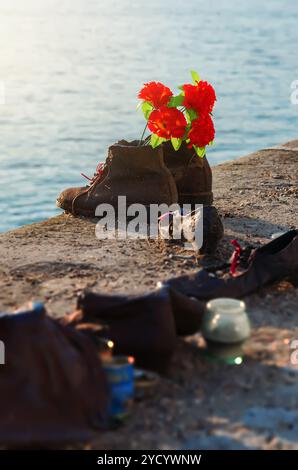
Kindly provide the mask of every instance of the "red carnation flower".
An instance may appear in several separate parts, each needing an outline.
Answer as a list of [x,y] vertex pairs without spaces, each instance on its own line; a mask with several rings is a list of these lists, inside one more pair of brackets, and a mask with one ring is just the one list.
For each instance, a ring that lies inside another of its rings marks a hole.
[[175,108],[169,108],[163,105],[160,109],[152,111],[149,117],[148,124],[149,130],[160,137],[168,139],[173,138],[181,138],[185,135],[186,127],[187,123],[183,113]]
[[183,88],[185,95],[183,104],[188,110],[189,108],[193,109],[200,114],[204,114],[211,113],[213,109],[216,100],[216,96],[214,88],[208,82],[204,81],[200,81],[195,85],[187,84],[183,86]]
[[194,145],[198,147],[204,147],[214,140],[215,134],[215,130],[213,122],[209,114],[206,114],[199,117],[192,122],[192,126],[189,132],[188,137],[190,140],[189,146],[190,148]]
[[173,94],[169,88],[159,82],[150,82],[146,83],[139,93],[138,98],[148,102],[153,105],[154,109],[168,104]]

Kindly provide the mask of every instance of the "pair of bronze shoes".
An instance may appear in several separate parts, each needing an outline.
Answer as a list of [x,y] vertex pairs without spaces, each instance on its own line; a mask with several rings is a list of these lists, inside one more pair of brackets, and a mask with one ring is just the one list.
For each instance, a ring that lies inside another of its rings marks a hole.
[[[212,172],[206,157],[200,158],[183,143],[178,152],[174,151],[171,143],[167,142],[154,149],[147,145],[139,145],[139,141],[128,142],[123,140],[111,146],[108,150],[108,155],[105,163],[99,164],[93,177],[87,186],[67,189],[62,192],[57,200],[57,206],[74,215],[81,215],[87,217],[93,217],[103,215],[95,210],[103,204],[109,204],[115,209],[117,214],[119,196],[126,196],[126,207],[136,203],[141,204],[147,208],[154,204],[159,206],[166,205],[173,211],[182,206],[187,210],[194,210],[196,204],[203,204],[203,238],[204,242],[200,253],[213,253],[223,235],[223,225],[216,209],[213,205],[212,180]],[[169,207],[175,205],[173,209]]]
[[202,159],[196,156],[184,143],[176,153],[169,141],[154,149],[148,145],[139,145],[139,141],[128,142],[123,140],[108,148],[108,155],[104,164],[99,164],[93,177],[87,186],[67,189],[62,192],[57,200],[57,206],[75,215],[94,217],[96,208],[99,204],[108,203],[117,208],[118,196],[126,196],[128,205],[138,203],[147,206],[151,204],[202,204],[211,205],[213,201],[212,186],[212,173],[206,157]]

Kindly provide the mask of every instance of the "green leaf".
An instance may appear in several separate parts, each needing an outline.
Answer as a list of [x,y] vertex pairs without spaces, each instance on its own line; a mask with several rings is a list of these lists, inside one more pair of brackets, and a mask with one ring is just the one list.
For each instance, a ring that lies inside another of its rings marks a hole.
[[200,158],[203,158],[204,157],[206,152],[206,148],[204,147],[200,147],[200,148],[194,145],[195,146],[193,146],[197,154]]
[[188,122],[190,123],[198,117],[198,116],[195,110],[191,109],[187,109],[186,112],[186,117]]
[[184,95],[184,85],[182,85],[177,87],[177,88],[183,92]]
[[152,148],[154,148],[158,146],[159,144],[158,145],[159,137],[155,134],[151,134],[150,145],[151,143]]
[[176,150],[174,151],[178,151],[181,146],[182,142],[182,139],[178,138],[171,138],[171,140],[173,147]]
[[209,146],[213,146],[214,145],[214,141],[212,141],[207,145]]
[[145,119],[148,120],[151,113],[153,109],[153,107],[150,103],[145,101],[145,102],[142,103],[142,109]]
[[184,96],[182,94],[178,94],[180,95],[174,96],[172,97],[170,101],[168,106],[171,107],[177,107],[182,106],[184,100]]
[[196,71],[191,71],[191,75],[194,83],[195,83],[200,81],[200,77]]
[[155,148],[161,144],[165,141],[167,140],[164,138],[162,138],[156,135],[157,134],[152,134],[151,136],[150,143],[153,149],[154,148]]

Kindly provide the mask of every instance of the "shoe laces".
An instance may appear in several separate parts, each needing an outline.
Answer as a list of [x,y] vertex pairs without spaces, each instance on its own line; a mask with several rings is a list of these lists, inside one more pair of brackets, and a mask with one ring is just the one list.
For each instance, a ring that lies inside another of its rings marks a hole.
[[96,170],[92,178],[89,177],[83,173],[81,173],[81,177],[82,176],[87,179],[90,183],[90,185],[91,185],[100,178],[101,178],[104,172],[105,167],[105,163],[102,162],[97,165]]

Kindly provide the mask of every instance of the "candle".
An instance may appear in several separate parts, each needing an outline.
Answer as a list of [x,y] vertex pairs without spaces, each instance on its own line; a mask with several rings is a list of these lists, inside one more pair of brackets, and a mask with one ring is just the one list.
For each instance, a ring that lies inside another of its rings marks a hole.
[[246,306],[244,302],[239,300],[227,298],[218,298],[207,303],[207,309],[203,319],[202,329],[202,333],[207,345],[208,354],[215,358],[221,359],[228,363],[237,364],[241,364],[243,360],[243,354],[242,347],[244,342],[250,335],[250,323],[246,311]]
[[130,356],[114,356],[108,361],[103,361],[103,368],[106,374],[109,387],[110,387],[111,396],[110,409],[110,416],[113,420],[120,421],[127,417],[134,395],[134,358]]
[[98,337],[97,342],[99,349],[99,355],[101,360],[104,361],[111,361],[113,356],[113,352],[114,344],[112,340],[104,338],[99,338]]

